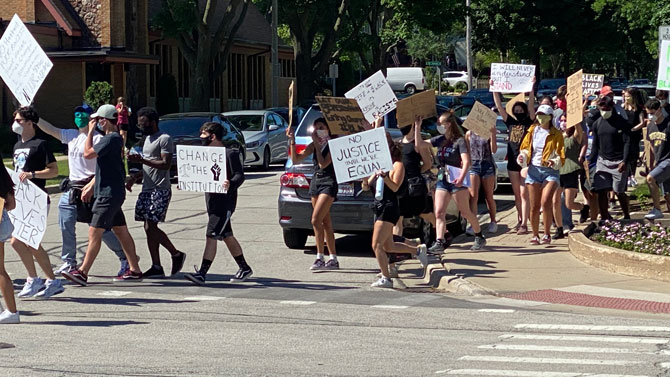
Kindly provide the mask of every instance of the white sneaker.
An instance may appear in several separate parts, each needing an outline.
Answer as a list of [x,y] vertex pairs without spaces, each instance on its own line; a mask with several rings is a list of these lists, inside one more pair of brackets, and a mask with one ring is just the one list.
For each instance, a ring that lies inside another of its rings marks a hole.
[[32,297],[40,291],[45,285],[44,281],[41,278],[37,277],[31,280],[27,280],[23,287],[21,291],[17,296],[20,298],[25,298]]
[[20,318],[18,310],[16,313],[12,313],[6,309],[1,313],[0,314],[0,324],[16,324],[20,323]]
[[46,288],[35,295],[36,299],[37,298],[45,299],[50,297],[64,292],[64,288],[59,278],[54,280],[46,280]]
[[425,244],[422,244],[418,246],[417,251],[418,251],[416,256],[423,268],[426,268],[428,264],[427,247]]
[[468,226],[466,230],[466,234],[470,236],[474,236],[475,234],[474,230],[473,230],[472,226]]
[[380,288],[393,288],[393,283],[391,279],[383,276],[380,279],[375,282],[371,284],[371,287]]
[[663,214],[659,209],[653,208],[649,213],[645,215],[645,218],[649,220],[654,220],[663,218],[664,216]]
[[489,233],[496,233],[498,229],[498,227],[497,223],[492,221],[492,222],[489,223],[488,230]]
[[62,272],[66,272],[71,270],[72,269],[76,268],[76,266],[71,264],[67,262],[65,262],[57,269],[53,270],[53,273],[58,276],[62,274]]

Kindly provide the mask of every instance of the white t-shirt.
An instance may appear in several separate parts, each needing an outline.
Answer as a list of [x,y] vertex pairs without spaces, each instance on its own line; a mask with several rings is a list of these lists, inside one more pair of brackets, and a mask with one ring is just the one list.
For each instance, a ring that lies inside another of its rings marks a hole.
[[[74,129],[62,129],[60,138],[62,143],[68,145],[68,153],[69,179],[72,181],[81,181],[95,175],[96,171],[96,159],[88,159],[84,158],[84,152],[87,134]],[[96,134],[93,140],[95,146],[100,140],[102,135]]]
[[550,133],[550,131],[539,126],[534,129],[532,145],[532,151],[531,164],[537,167],[542,166],[542,156],[543,150],[545,146],[546,140]]

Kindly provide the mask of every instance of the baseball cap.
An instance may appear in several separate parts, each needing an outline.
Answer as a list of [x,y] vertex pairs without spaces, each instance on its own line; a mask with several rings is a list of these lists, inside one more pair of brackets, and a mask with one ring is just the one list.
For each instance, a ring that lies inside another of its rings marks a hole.
[[548,115],[553,115],[554,113],[552,108],[548,105],[540,105],[537,110],[537,113],[542,113]]
[[607,86],[603,86],[600,92],[600,95],[603,96],[607,95],[613,92],[611,86],[605,85]]
[[93,113],[93,109],[89,106],[87,104],[83,104],[83,105],[78,106],[74,109],[74,113],[81,112],[89,114]]
[[97,111],[93,114],[92,113],[91,118],[105,118],[111,120],[116,120],[117,118],[117,112],[115,106],[110,104],[106,104],[101,106],[100,106]]

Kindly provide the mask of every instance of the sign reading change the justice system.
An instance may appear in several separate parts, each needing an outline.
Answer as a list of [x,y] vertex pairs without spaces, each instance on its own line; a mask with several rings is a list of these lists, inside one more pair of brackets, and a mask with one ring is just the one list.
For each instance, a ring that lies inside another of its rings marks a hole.
[[329,145],[332,161],[338,183],[344,183],[362,179],[370,176],[377,171],[383,171],[388,172],[393,169],[393,165],[386,137],[386,132],[384,128],[377,128],[371,130],[330,140]]
[[223,184],[227,179],[227,171],[226,148],[222,147],[190,146],[182,145],[177,145],[178,188],[184,191],[188,191],[210,193],[225,193]]
[[582,78],[582,86],[584,95],[593,95],[601,90],[603,86],[604,82],[604,74],[593,74],[583,73]]
[[0,40],[0,76],[22,106],[30,105],[37,92],[53,65],[45,53],[30,33],[18,15],[14,15]]
[[535,75],[535,66],[533,65],[510,64],[502,63],[491,63],[491,79],[493,82],[489,89],[490,92],[511,93],[529,92],[533,90],[533,84],[532,80]]
[[657,85],[657,89],[662,90],[670,90],[670,40],[663,40],[661,44],[661,49],[659,52],[659,67]]
[[381,71],[379,71],[374,74],[349,91],[345,93],[345,98],[352,98],[356,100],[360,108],[368,123],[373,123],[376,117],[381,117],[387,114],[396,108],[397,99],[389,84]]
[[360,132],[365,130],[361,124],[366,124],[367,122],[360,109],[358,103],[354,99],[338,97],[325,97],[317,96],[316,99],[320,106],[321,111],[328,124],[331,133],[338,135],[346,135]]
[[16,206],[14,210],[7,212],[14,227],[12,236],[23,242],[34,249],[38,248],[45,234],[47,222],[47,210],[48,194],[30,181],[20,182],[19,178],[19,174],[7,168],[15,186],[14,193],[16,202]]

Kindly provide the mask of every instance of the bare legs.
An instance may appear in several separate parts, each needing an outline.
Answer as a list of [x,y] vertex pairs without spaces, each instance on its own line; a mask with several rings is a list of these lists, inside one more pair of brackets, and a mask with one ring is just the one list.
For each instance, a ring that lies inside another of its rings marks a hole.
[[[134,240],[128,231],[127,226],[114,226],[112,230],[119,240],[127,259],[132,272],[140,273],[141,272],[138,264]],[[106,231],[102,228],[89,227],[89,244],[82,265],[78,268],[88,275],[89,272],[100,250],[102,239],[102,234]]]
[[35,266],[35,259],[48,279],[53,280],[55,276],[51,268],[51,264],[47,253],[40,244],[39,249],[34,249],[23,242],[13,237],[10,242],[10,243],[19,256],[27,271],[29,277],[37,277],[37,274]]
[[372,246],[379,266],[383,276],[389,278],[388,258],[387,253],[409,253],[415,255],[417,251],[416,247],[409,246],[402,243],[393,242],[393,228],[394,224],[383,221],[375,221],[373,232]]
[[520,172],[508,171],[509,177],[511,183],[515,198],[516,207],[518,215],[518,221],[520,224],[520,226],[526,226],[529,218],[530,210],[529,199],[529,195],[527,187],[525,183],[525,179],[521,177]]
[[0,294],[2,294],[5,303],[6,309],[13,313],[17,312],[16,306],[13,287],[11,279],[7,273],[4,266],[4,243],[0,242]]
[[311,199],[313,207],[313,211],[311,221],[316,239],[317,253],[322,255],[324,252],[324,238],[327,245],[328,249],[330,255],[336,255],[335,239],[330,216],[330,209],[334,200],[335,199],[326,194],[321,194],[317,197],[312,197]]

